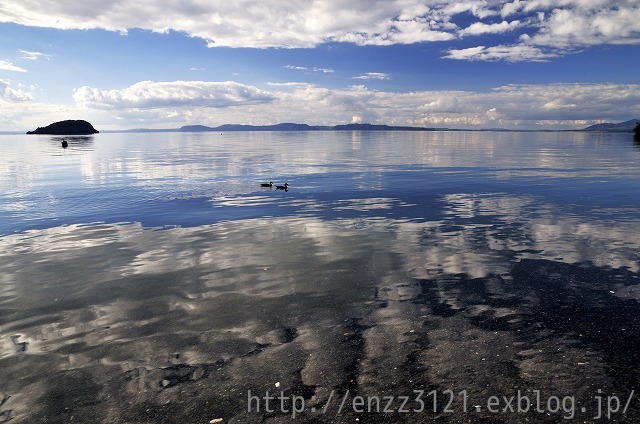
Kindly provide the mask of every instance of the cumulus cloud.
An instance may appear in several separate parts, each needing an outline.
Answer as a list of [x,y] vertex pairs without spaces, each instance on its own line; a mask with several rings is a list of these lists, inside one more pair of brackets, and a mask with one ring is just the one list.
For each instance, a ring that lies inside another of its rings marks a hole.
[[25,88],[13,81],[0,79],[0,129],[8,131],[23,131],[36,129],[38,126],[42,126],[43,122],[52,122],[67,119],[74,116],[81,116],[87,119],[93,118],[92,114],[83,113],[74,106],[70,106],[57,104],[49,104],[38,102],[33,93],[36,87]]
[[[177,31],[205,40],[209,46],[264,48],[274,47],[309,48],[328,42],[345,42],[360,45],[385,45],[448,41],[485,34],[514,34],[512,41],[502,41],[514,51],[516,47],[549,48],[556,55],[570,53],[574,47],[604,44],[640,44],[640,4],[635,0],[354,0],[297,1],[287,0],[241,0],[230,2],[205,2],[198,0],[171,1],[167,0],[142,0],[135,2],[115,0],[106,3],[98,0],[6,0],[0,4],[0,22],[64,29],[103,29],[126,33],[128,29],[139,28],[161,33]],[[514,56],[488,50],[485,55],[473,56],[458,55],[461,59],[482,60],[511,60]],[[465,29],[458,27],[456,17],[461,14],[474,19]],[[520,60],[540,60],[540,54],[519,54]],[[23,58],[32,59],[39,57],[40,53],[23,51]],[[488,46],[494,48],[504,50],[504,46]]]
[[470,25],[466,28],[459,32],[462,36],[471,35],[476,35],[492,33],[502,33],[514,30],[520,26],[520,21],[515,20],[511,22],[503,21],[499,23],[491,24],[486,24],[482,22],[476,22]]
[[74,100],[78,103],[94,108],[112,108],[116,109],[139,108],[187,107],[207,107],[220,108],[244,105],[252,105],[271,102],[275,99],[271,94],[257,88],[231,81],[223,82],[187,81],[162,82],[142,81],[124,89],[118,90],[101,90],[85,86],[74,91]]
[[17,66],[10,62],[4,60],[0,60],[0,70],[3,70],[17,72],[27,72],[26,69]]
[[640,84],[571,84],[505,85],[486,91],[453,90],[398,92],[374,90],[361,85],[340,89],[327,88],[308,83],[270,83],[267,91],[233,82],[175,82],[141,82],[122,89],[83,87],[75,91],[75,106],[45,105],[33,101],[30,94],[10,87],[8,82],[0,82],[0,105],[4,129],[33,129],[44,122],[66,119],[70,116],[81,116],[101,129],[150,128],[173,128],[195,123],[212,126],[230,123],[263,125],[281,122],[295,122],[324,125],[358,122],[457,128],[566,129],[582,128],[594,123],[621,121],[640,116]]
[[[424,17],[416,17],[415,19],[402,21],[398,20],[388,19],[385,30],[379,33],[372,34],[355,31],[347,32],[338,36],[332,37],[330,41],[336,41],[352,43],[360,45],[374,45],[385,46],[397,44],[411,44],[423,42],[448,41],[454,39],[455,35],[452,33],[444,31],[438,29],[441,24],[445,25]],[[449,26],[450,29],[457,28],[455,26]]]
[[[356,0],[348,2],[341,0],[331,0],[320,2],[299,2],[288,0],[265,0],[261,1],[241,0],[230,2],[206,2],[191,0],[176,2],[164,0],[143,0],[136,2],[117,0],[106,3],[96,0],[54,0],[44,3],[38,0],[7,0],[0,5],[0,21],[33,26],[51,27],[63,29],[91,29],[96,28],[125,32],[131,28],[140,28],[160,32],[174,30],[205,39],[212,46],[247,47],[311,47],[327,41],[346,41],[351,38],[359,44],[411,43],[453,37],[431,27],[431,21],[424,16],[431,10],[418,0]],[[455,3],[449,0],[444,3]]]
[[555,9],[549,12],[541,22],[539,31],[526,40],[531,44],[564,47],[606,44],[635,44],[640,43],[640,5],[636,1],[634,6],[624,1],[617,7],[606,7]]
[[291,91],[275,91],[271,94],[276,100],[270,105],[257,105],[239,111],[235,122],[248,122],[259,117],[273,123],[291,120],[310,123],[333,124],[348,121],[357,115],[359,122],[472,128],[485,127],[535,128],[544,126],[549,121],[565,121],[570,128],[570,121],[624,118],[630,116],[640,116],[640,85],[592,84],[553,84],[549,85],[506,85],[487,92],[467,91],[426,91],[406,93],[375,91],[360,85],[340,90],[334,90],[308,85],[297,86]]
[[[598,84],[553,84],[549,85],[506,85],[486,92],[472,91],[426,91],[403,93],[370,90],[363,86],[355,86],[345,90],[331,90],[310,85],[299,85],[292,91],[274,91],[273,95],[278,99],[270,108],[270,115],[264,110],[264,116],[272,116],[273,123],[289,119],[301,122],[332,124],[348,121],[357,115],[359,122],[467,128],[490,127],[521,128],[556,128],[560,129],[584,127],[585,122],[591,123],[600,120],[614,121],[627,119],[631,116],[640,116],[640,85]],[[260,111],[259,107],[251,110]]]
[[[9,83],[4,81],[0,80],[0,99],[10,103],[27,102],[33,99],[31,94],[18,90],[11,88]],[[4,111],[2,112],[6,114],[8,112]]]
[[[497,14],[499,12],[495,11],[487,0],[466,0],[464,1],[452,1],[443,3],[439,3],[443,5],[440,11],[446,18],[461,13],[467,12],[476,17],[483,19]],[[436,2],[430,2],[437,7],[438,3]]]

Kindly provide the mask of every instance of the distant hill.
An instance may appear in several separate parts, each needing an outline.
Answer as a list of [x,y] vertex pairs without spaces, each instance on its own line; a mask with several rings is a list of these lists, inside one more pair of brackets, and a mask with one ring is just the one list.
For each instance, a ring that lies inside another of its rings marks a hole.
[[423,131],[444,130],[442,129],[418,127],[396,126],[382,125],[378,125],[363,123],[365,124],[353,124],[337,125],[330,128],[338,131]]
[[209,127],[201,125],[190,125],[181,127],[179,131],[184,132],[204,132],[217,131],[221,132],[228,131],[422,131],[445,130],[447,129],[442,129],[418,127],[392,126],[384,125],[360,124],[350,124],[330,126],[314,126],[305,124],[289,123],[280,123],[280,124],[260,126],[248,125],[227,124],[216,127]]
[[66,120],[53,123],[45,127],[39,127],[33,131],[28,131],[27,134],[36,134],[59,135],[87,135],[99,133],[89,122],[82,120]]
[[307,131],[319,129],[329,129],[329,127],[313,127],[306,124],[284,123],[280,124],[261,126],[233,124],[226,124],[215,127],[211,127],[200,125],[190,125],[181,127],[178,131],[185,132],[200,132],[223,131]]
[[592,131],[615,132],[633,132],[637,122],[640,122],[640,118],[638,119],[634,119],[618,123],[608,123],[596,124],[583,129],[583,131]]

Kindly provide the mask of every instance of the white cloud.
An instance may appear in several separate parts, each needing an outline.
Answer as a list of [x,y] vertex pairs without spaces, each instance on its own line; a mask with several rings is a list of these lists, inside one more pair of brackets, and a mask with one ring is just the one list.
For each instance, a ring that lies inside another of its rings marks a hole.
[[271,94],[254,87],[230,81],[224,82],[184,81],[164,82],[142,81],[124,89],[103,91],[95,88],[84,86],[74,91],[74,98],[76,102],[93,108],[113,108],[117,109],[138,108],[191,107],[210,107],[219,108],[244,105],[252,105],[272,102],[273,98]]
[[10,71],[17,72],[27,72],[26,70],[20,67],[16,66],[12,63],[4,60],[0,60],[0,70]]
[[550,58],[556,57],[557,53],[546,52],[538,47],[526,45],[500,45],[491,47],[481,46],[457,50],[453,49],[448,51],[444,58],[460,60],[481,61],[496,61],[503,60],[511,62],[518,62],[522,61],[539,62],[546,61]]
[[514,14],[518,12],[525,6],[526,2],[526,0],[524,2],[520,0],[515,0],[512,2],[508,2],[502,5],[500,12],[500,13],[502,17],[506,17]]
[[428,113],[459,113],[463,111],[459,102],[458,98],[464,96],[466,92],[445,92],[441,94],[437,93],[433,93],[433,95],[429,96],[425,103],[417,108]]
[[294,70],[307,71],[316,72],[327,73],[331,73],[335,72],[333,69],[329,68],[319,68],[315,67],[311,69],[303,66],[287,65],[285,65],[284,68]]
[[[141,28],[163,33],[172,30],[181,31],[193,36],[205,39],[212,46],[249,47],[312,47],[326,41],[339,41],[354,37],[358,44],[400,43],[426,41],[453,36],[432,30],[424,14],[429,13],[432,7],[419,0],[329,0],[320,2],[284,0],[239,0],[231,2],[207,2],[192,0],[177,2],[166,0],[142,0],[135,2],[116,0],[107,3],[97,0],[52,0],[44,3],[39,0],[5,0],[0,6],[0,21],[32,26],[52,27],[63,29],[91,29],[96,28],[125,32],[131,28]],[[456,4],[451,0],[444,0],[445,4]]]
[[470,25],[466,28],[460,31],[460,35],[464,36],[469,35],[478,35],[492,33],[502,33],[506,32],[511,31],[517,28],[521,25],[520,21],[515,20],[511,22],[503,21],[500,23],[490,24],[486,24],[481,22],[477,22]]
[[82,87],[74,93],[76,105],[72,107],[38,103],[27,93],[11,88],[8,82],[0,83],[0,104],[3,128],[10,130],[33,129],[47,122],[75,117],[86,119],[99,129],[150,128],[175,128],[188,124],[218,125],[226,123],[254,124],[259,125],[289,122],[329,125],[351,122],[359,122],[456,128],[575,129],[599,122],[617,122],[640,116],[640,85],[594,84],[506,85],[488,91],[466,91],[458,90],[399,92],[372,90],[359,84],[345,89],[329,89],[306,83],[270,83],[267,91],[234,82],[141,82],[125,88],[106,90],[102,88]]
[[[309,48],[328,42],[345,42],[360,45],[386,45],[446,41],[485,34],[514,34],[514,40],[502,42],[515,54],[499,53],[505,46],[487,46],[486,56],[493,60],[530,60],[541,60],[540,52],[516,55],[515,47],[528,46],[551,48],[554,55],[570,53],[575,47],[603,44],[640,44],[640,5],[637,0],[411,0],[335,0],[313,1],[275,0],[240,0],[229,2],[150,0],[135,1],[115,0],[106,3],[100,0],[5,0],[0,5],[0,21],[23,25],[69,29],[90,29],[97,28],[126,33],[129,28],[140,28],[162,33],[177,31],[206,40],[209,46],[266,48],[270,47]],[[457,27],[455,17],[460,14],[475,17],[465,29]],[[23,59],[36,59],[42,53],[23,51]],[[516,17],[510,21],[494,22],[500,17]],[[526,35],[519,39],[517,29],[526,30]],[[458,58],[467,58],[464,54],[454,54]]]
[[[428,91],[405,93],[372,91],[358,85],[347,90],[330,90],[309,85],[299,86],[293,91],[272,93],[277,99],[267,112],[266,107],[260,106],[251,110],[271,119],[270,123],[289,120],[300,122],[331,124],[350,121],[356,115],[363,122],[409,125],[440,126],[471,128],[486,127],[530,128],[577,128],[578,122],[605,120],[613,121],[626,119],[630,116],[640,116],[640,85],[592,84],[553,84],[549,85],[510,85],[499,87],[488,92],[462,91]],[[245,120],[252,119],[245,114]]]
[[[32,100],[32,95],[28,93],[23,92],[22,90],[18,90],[11,88],[9,83],[4,81],[0,80],[0,100],[13,103],[23,102],[27,102]],[[7,112],[3,110],[3,114]]]
[[307,87],[312,86],[311,84],[302,82],[286,82],[282,83],[278,82],[268,82],[267,85],[275,87]]
[[565,47],[605,44],[635,44],[640,43],[640,4],[630,5],[622,2],[618,7],[555,9],[546,14],[546,18],[540,24],[539,31],[528,40],[530,44],[560,47]]
[[370,72],[359,76],[353,77],[354,79],[373,80],[385,80],[389,79],[389,74],[385,73],[377,72]]
[[498,14],[497,10],[493,10],[488,1],[484,0],[468,0],[464,1],[458,1],[446,2],[441,11],[447,18],[460,13],[468,12],[477,17],[483,19]]
[[398,44],[411,44],[425,42],[446,41],[454,39],[455,34],[439,30],[436,22],[432,22],[426,18],[418,17],[412,20],[397,20],[389,19],[387,23],[387,28],[382,32],[378,34],[366,34],[358,32],[350,32],[336,38],[336,41],[349,42],[361,45],[378,45],[382,46]]
[[51,55],[46,54],[39,52],[34,52],[23,50],[19,50],[22,54],[21,59],[32,60],[37,60],[42,57],[46,58],[48,60],[50,59]]
[[[44,104],[36,101],[32,93],[23,91],[22,89],[12,87],[13,82],[5,80],[0,80],[0,129],[10,131],[21,131],[32,130],[46,123],[54,122],[58,120],[69,119],[76,116],[86,116],[78,112],[76,108],[57,104]],[[19,88],[21,84],[16,84]]]

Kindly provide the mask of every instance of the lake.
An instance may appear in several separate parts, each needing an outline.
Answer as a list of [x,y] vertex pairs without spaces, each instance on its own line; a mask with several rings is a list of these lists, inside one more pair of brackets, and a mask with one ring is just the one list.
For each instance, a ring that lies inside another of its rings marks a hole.
[[[0,422],[94,423],[471,422],[579,422],[640,420],[640,222],[640,149],[630,134],[551,132],[318,132],[136,133],[70,137],[64,150],[59,136],[0,135]],[[259,187],[268,182],[290,185],[287,191]]]

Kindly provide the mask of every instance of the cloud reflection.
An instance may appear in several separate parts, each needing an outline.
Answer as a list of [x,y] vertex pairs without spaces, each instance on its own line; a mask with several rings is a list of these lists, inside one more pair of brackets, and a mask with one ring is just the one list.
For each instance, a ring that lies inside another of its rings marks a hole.
[[[253,423],[259,416],[246,413],[246,390],[268,390],[276,382],[290,392],[315,394],[321,404],[332,390],[358,386],[360,393],[381,394],[432,383],[461,385],[477,396],[503,392],[516,385],[562,392],[587,387],[590,377],[607,389],[616,377],[604,371],[614,353],[594,340],[588,349],[575,344],[580,336],[557,328],[555,336],[543,316],[547,284],[564,293],[557,301],[570,303],[572,291],[592,296],[591,301],[614,305],[617,299],[640,300],[632,285],[638,279],[638,222],[619,223],[567,216],[551,204],[543,205],[544,215],[531,215],[532,199],[497,193],[482,196],[460,193],[442,198],[442,219],[419,222],[385,218],[324,220],[317,217],[260,218],[160,231],[128,223],[63,226],[0,238],[3,307],[0,360],[3,377],[27,373],[29,380],[3,378],[2,391],[12,396],[4,407],[17,419],[40,419],[66,410],[82,419],[110,412],[116,420],[142,420],[146,410],[154,419],[179,413],[162,405],[185,402],[199,420],[220,416]],[[358,202],[383,212],[393,199],[370,198]],[[64,396],[57,394],[69,383],[83,389]],[[544,375],[563,373],[564,378],[548,380]],[[631,328],[639,316],[629,308]],[[580,363],[590,363],[587,378]],[[205,407],[204,399],[215,400],[215,406]],[[576,326],[588,338],[590,329]],[[592,281],[581,269],[597,275]],[[33,399],[40,400],[34,411]]]

